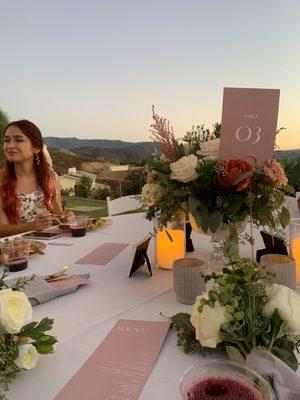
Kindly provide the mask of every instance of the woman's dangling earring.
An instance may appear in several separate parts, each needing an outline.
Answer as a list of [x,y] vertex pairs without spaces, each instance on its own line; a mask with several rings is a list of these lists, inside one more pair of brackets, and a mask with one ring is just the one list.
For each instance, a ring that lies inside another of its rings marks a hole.
[[40,163],[40,158],[38,153],[36,153],[35,156],[35,161],[38,166]]

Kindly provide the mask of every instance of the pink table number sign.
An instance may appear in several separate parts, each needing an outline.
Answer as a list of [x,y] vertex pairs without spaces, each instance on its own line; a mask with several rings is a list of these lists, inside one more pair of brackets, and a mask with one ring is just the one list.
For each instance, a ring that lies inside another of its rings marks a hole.
[[277,124],[280,89],[257,89],[235,88],[224,88],[221,128],[221,134],[219,158],[228,160],[231,159],[239,159],[246,160],[254,156],[258,165],[264,165],[266,161],[273,158],[275,140]]

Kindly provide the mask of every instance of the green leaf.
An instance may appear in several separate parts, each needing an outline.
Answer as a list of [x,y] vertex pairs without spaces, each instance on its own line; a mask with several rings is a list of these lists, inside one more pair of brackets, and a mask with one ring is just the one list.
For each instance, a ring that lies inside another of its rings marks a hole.
[[35,346],[37,350],[40,354],[48,354],[53,352],[53,347],[52,345],[42,344],[38,344]]
[[281,211],[280,218],[280,222],[283,228],[286,228],[288,226],[290,219],[290,215],[289,210],[285,207],[283,206]]
[[169,240],[173,243],[173,239],[171,235],[166,228],[165,230],[164,228],[164,231],[166,234]]
[[243,311],[239,311],[234,313],[234,318],[238,321],[242,320],[244,317],[244,313]]
[[193,197],[189,197],[188,204],[189,206],[189,210],[193,216],[195,211],[196,213],[197,209],[201,204],[200,200],[197,199]]
[[209,215],[209,227],[212,233],[215,233],[219,227],[222,221],[223,217],[220,211],[215,211]]
[[229,346],[225,346],[225,347],[228,357],[230,360],[239,364],[245,364],[245,359],[241,353],[236,347],[228,345]]
[[212,290],[210,290],[208,294],[210,300],[212,301],[216,301],[218,300],[218,296],[217,292],[216,292]]
[[227,304],[225,307],[226,311],[229,313],[233,314],[234,313],[234,309],[231,305]]
[[187,313],[179,313],[171,317],[171,319],[173,324],[176,329],[180,329],[191,325],[190,321],[191,315]]
[[279,358],[284,362],[291,368],[295,371],[297,370],[298,366],[298,362],[293,350],[290,350],[287,348],[273,347],[271,352],[276,356]]
[[200,221],[202,222],[200,222],[202,230],[206,233],[208,231],[209,225],[209,214],[207,208],[204,206],[203,206],[199,209]]
[[279,339],[283,337],[288,334],[288,329],[285,323],[283,322],[280,327],[276,336],[276,339],[275,340]]
[[240,209],[242,205],[244,202],[244,197],[240,194],[235,194],[232,198],[232,199],[228,207],[228,209],[232,214],[236,214]]

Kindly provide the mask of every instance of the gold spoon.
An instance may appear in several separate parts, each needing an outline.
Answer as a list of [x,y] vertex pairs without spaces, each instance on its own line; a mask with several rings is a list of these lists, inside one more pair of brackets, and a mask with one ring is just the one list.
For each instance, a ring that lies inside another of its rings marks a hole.
[[70,265],[64,265],[59,271],[53,274],[47,275],[49,276],[46,276],[42,277],[46,280],[47,280],[51,279],[56,278],[65,274],[66,271],[70,269]]

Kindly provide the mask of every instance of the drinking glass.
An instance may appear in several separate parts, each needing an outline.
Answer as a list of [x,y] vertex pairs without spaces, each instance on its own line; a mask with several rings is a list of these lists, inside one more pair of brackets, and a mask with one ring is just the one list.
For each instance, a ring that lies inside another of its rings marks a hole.
[[0,249],[2,254],[3,262],[8,265],[9,272],[15,272],[23,270],[27,268],[29,255],[30,242],[18,238],[13,240],[4,242],[0,244]]
[[69,217],[68,221],[70,226],[71,233],[73,237],[81,237],[86,235],[86,230],[88,218],[84,216],[71,216],[73,217]]
[[275,400],[274,392],[268,382],[260,375],[253,370],[244,366],[227,360],[217,359],[203,360],[189,367],[185,372],[180,381],[179,389],[182,400],[200,400],[208,398],[222,400],[223,398],[237,400],[239,397],[238,391],[243,393],[243,400],[249,399],[258,400]]

